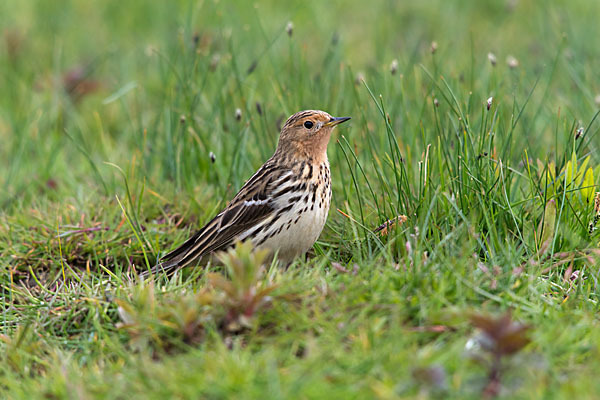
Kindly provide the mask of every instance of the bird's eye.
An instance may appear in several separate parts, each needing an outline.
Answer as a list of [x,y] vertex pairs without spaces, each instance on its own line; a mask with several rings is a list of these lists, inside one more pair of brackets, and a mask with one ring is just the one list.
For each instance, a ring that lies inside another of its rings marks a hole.
[[311,129],[313,126],[314,125],[312,121],[305,121],[304,123],[304,127],[307,129]]

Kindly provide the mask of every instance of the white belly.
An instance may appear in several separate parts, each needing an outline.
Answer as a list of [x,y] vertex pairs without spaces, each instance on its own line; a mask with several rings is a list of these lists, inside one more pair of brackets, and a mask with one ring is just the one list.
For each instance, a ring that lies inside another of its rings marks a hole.
[[279,221],[270,229],[281,229],[281,231],[265,241],[260,247],[267,248],[278,253],[278,259],[285,263],[291,262],[294,258],[307,252],[313,245],[320,235],[324,227],[327,217],[329,209],[329,201],[325,202],[320,208],[318,199],[313,207],[311,203],[299,203],[281,218],[281,225]]

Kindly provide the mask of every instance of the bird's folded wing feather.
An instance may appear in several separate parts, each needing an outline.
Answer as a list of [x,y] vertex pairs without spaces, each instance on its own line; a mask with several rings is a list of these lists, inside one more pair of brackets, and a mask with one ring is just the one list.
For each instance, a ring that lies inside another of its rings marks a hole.
[[282,171],[273,168],[266,163],[262,168],[257,171],[254,176],[250,178],[227,207],[193,236],[176,249],[166,255],[161,260],[161,264],[155,266],[155,270],[168,269],[185,266],[194,260],[215,251],[221,250],[231,246],[240,235],[265,221],[277,211],[276,203],[269,194],[276,183],[285,175]]
[[181,246],[164,257],[163,261],[176,260],[177,258],[179,266],[184,266],[195,259],[209,253],[226,248],[234,244],[235,239],[244,232],[267,217],[272,213],[273,209],[269,204],[251,205],[240,204],[233,207],[228,208],[218,215],[201,230],[192,237]]

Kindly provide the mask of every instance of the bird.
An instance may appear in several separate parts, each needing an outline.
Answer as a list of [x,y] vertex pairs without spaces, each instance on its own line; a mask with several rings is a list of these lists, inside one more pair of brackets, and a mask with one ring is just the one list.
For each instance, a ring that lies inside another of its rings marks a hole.
[[291,115],[282,127],[275,152],[246,182],[224,209],[181,245],[167,254],[151,269],[151,273],[168,272],[185,267],[207,255],[230,248],[237,242],[250,241],[255,248],[268,249],[284,265],[289,265],[294,259],[310,250],[322,232],[328,215],[332,193],[330,168],[327,153],[327,149],[333,129],[351,117],[334,117],[326,112],[318,110],[304,110]]

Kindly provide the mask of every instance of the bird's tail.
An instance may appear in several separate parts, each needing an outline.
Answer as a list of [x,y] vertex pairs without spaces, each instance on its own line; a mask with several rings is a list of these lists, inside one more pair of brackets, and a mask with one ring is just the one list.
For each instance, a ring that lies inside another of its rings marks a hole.
[[179,262],[179,258],[170,260],[166,260],[158,263],[148,270],[144,271],[139,275],[143,278],[146,278],[151,275],[155,275],[159,273],[165,273],[168,275],[172,274],[180,267]]

